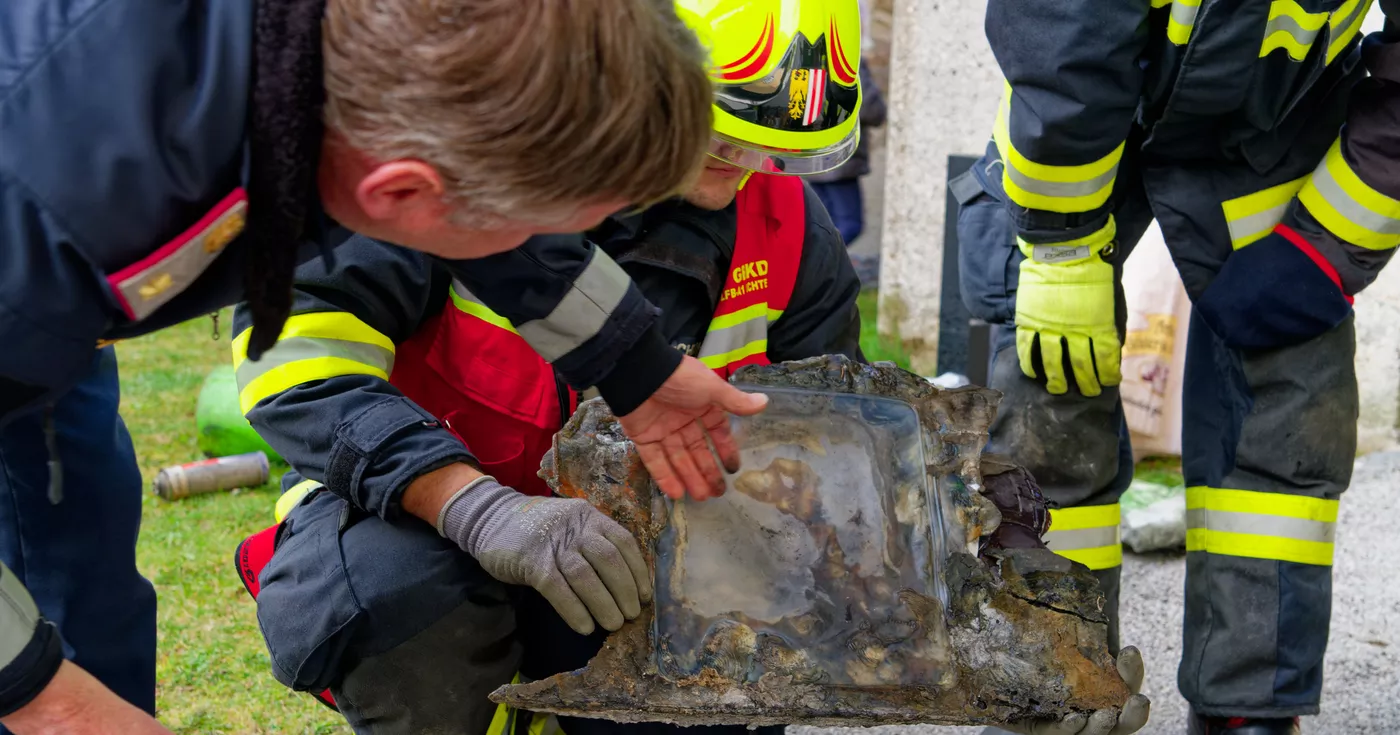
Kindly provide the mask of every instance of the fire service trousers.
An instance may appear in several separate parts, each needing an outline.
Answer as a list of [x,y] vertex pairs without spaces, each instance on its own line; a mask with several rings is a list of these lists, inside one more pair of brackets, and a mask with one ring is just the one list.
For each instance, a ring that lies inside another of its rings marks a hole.
[[[1183,466],[1187,490],[1188,524],[1183,656],[1179,667],[1178,688],[1197,713],[1210,716],[1285,717],[1318,712],[1330,612],[1334,529],[1339,499],[1349,483],[1355,450],[1358,409],[1352,320],[1301,344],[1278,349],[1243,351],[1230,348],[1194,314],[1189,329],[1183,401]],[[1118,389],[1087,399],[1072,382],[1067,395],[1048,395],[1043,380],[1028,379],[1020,369],[1014,343],[1015,292],[1021,256],[1000,185],[1001,164],[994,148],[950,188],[961,204],[958,226],[962,295],[973,315],[1002,327],[991,370],[990,386],[1006,393],[992,431],[991,447],[1030,469],[1048,498],[1058,503],[1046,541],[1054,550],[1093,569],[1103,582],[1115,618],[1121,562],[1118,499],[1132,479],[1132,457]],[[1301,150],[1264,176],[1242,165],[1150,165],[1125,154],[1112,201],[1120,238],[1111,259],[1117,273],[1151,218],[1156,218],[1189,295],[1195,299],[1218,271],[1232,246],[1223,204],[1308,174],[1323,153]],[[1127,320],[1120,285],[1117,302],[1120,335]],[[1115,624],[1110,643],[1118,644]]]

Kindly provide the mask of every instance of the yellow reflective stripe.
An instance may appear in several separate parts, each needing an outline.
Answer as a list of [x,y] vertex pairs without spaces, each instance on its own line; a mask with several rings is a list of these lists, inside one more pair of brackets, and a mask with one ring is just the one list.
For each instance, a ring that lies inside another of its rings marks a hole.
[[1050,530],[1044,536],[1045,543],[1055,553],[1082,564],[1093,570],[1113,568],[1122,564],[1122,552],[1120,532],[1121,508],[1116,504],[1052,509]]
[[1283,218],[1289,204],[1307,180],[1305,176],[1245,196],[1223,202],[1222,206],[1234,249],[1239,249],[1268,235]]
[[1187,490],[1187,550],[1207,553],[1326,566],[1332,565],[1338,501],[1284,494],[1193,486]]
[[463,286],[459,294],[459,285],[454,282],[450,295],[453,303],[458,310],[514,334],[519,334],[509,320],[497,314],[473,296]]
[[[368,344],[393,352],[395,348],[393,341],[350,313],[333,311],[298,314],[289,317],[278,340],[296,337],[331,339]],[[232,343],[233,362],[236,370],[246,359],[248,342],[252,331],[250,327],[235,337]]]
[[529,729],[529,735],[563,735],[564,731],[558,723],[556,716],[539,713],[533,713],[531,723]]
[[770,322],[776,321],[781,317],[784,312],[781,310],[767,309],[766,314],[767,320]]
[[1194,486],[1187,488],[1187,510],[1204,509],[1214,511],[1269,515],[1330,523],[1335,523],[1340,501],[1287,494]]
[[762,317],[770,321],[777,317],[771,317],[766,303],[758,303],[733,312],[713,317],[706,332],[713,332],[730,327],[740,323]]
[[1151,0],[1151,7],[1155,9],[1169,6],[1171,4],[1171,0]]
[[1051,531],[1067,531],[1109,527],[1118,528],[1121,523],[1121,508],[1118,503],[1113,504],[1054,509],[1050,509],[1051,519]]
[[1332,566],[1334,557],[1334,544],[1259,535],[1228,532],[1200,528],[1187,530],[1186,547],[1188,552],[1203,552],[1221,555],[1281,561],[1322,566]]
[[1353,171],[1341,151],[1341,141],[1339,137],[1298,194],[1299,200],[1318,221],[1330,232],[1346,242],[1368,249],[1381,250],[1393,248],[1400,244],[1400,202],[1370,187]]
[[754,341],[735,349],[723,353],[699,357],[703,364],[712,369],[717,369],[746,358],[766,352],[767,342],[766,338]]
[[1372,4],[1370,0],[1350,0],[1333,13],[1330,21],[1331,33],[1333,39],[1329,45],[1326,60],[1327,65],[1331,63],[1356,35],[1362,26]]
[[388,381],[388,372],[375,366],[342,357],[326,356],[290,362],[264,372],[251,380],[240,391],[240,409],[246,414],[262,400],[304,383],[347,375],[369,375]]
[[1184,45],[1188,43],[1201,0],[1174,0],[1168,21],[1167,34],[1169,40],[1176,45]]
[[1089,211],[1103,205],[1111,193],[1125,145],[1121,143],[1110,153],[1091,163],[1068,166],[1058,166],[1033,162],[1014,148],[1009,131],[1011,87],[1007,84],[994,129],[994,138],[1003,160],[1003,184],[1008,197],[1015,203],[1023,207],[1063,213],[1073,213]]
[[317,481],[306,479],[294,485],[282,494],[276,502],[274,510],[275,522],[281,523],[292,510],[301,503],[310,492],[324,486]]
[[1282,48],[1295,60],[1300,61],[1305,59],[1312,44],[1330,16],[1327,12],[1308,13],[1294,0],[1274,0],[1271,4],[1263,42],[1259,56],[1264,57],[1274,50]]
[[1090,569],[1096,571],[1114,568],[1122,566],[1122,547],[1120,543],[1115,545],[1085,549],[1063,550],[1055,550],[1056,554],[1084,565]]

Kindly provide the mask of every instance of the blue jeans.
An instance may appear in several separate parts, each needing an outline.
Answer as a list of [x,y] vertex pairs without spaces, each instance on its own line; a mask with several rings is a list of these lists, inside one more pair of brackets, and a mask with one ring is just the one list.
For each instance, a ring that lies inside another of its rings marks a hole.
[[813,189],[827,210],[833,223],[848,246],[863,232],[863,203],[860,184],[858,177],[841,181],[828,183],[812,183]]
[[[86,670],[121,697],[152,715],[155,708],[156,598],[152,585],[136,570],[136,543],[140,524],[142,481],[129,434],[118,414],[119,388],[116,355],[111,347],[95,352],[91,374],[50,407],[29,411],[0,428],[0,557],[28,588],[42,615],[56,624],[62,636],[65,656]],[[61,483],[50,483],[50,439],[60,465]]]

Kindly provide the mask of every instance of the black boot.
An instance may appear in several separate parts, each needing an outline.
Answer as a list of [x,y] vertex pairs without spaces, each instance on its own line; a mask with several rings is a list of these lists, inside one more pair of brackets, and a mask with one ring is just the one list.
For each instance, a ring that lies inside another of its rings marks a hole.
[[1276,719],[1250,718],[1202,717],[1193,712],[1189,714],[1188,735],[1300,735],[1299,721],[1297,717]]

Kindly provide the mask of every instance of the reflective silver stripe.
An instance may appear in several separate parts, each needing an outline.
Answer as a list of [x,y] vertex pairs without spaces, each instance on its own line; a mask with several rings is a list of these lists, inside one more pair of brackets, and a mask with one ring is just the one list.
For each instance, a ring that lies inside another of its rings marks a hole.
[[760,340],[766,340],[768,321],[766,314],[727,327],[708,332],[699,350],[698,357],[702,359],[726,354]]
[[1102,174],[1089,180],[1077,182],[1056,182],[1033,178],[1018,170],[1009,159],[1006,163],[1005,173],[1015,185],[1026,191],[1043,196],[1065,198],[1070,197],[1089,196],[1099,191],[1112,182],[1116,175],[1117,165]]
[[600,250],[595,250],[592,260],[575,281],[570,290],[547,317],[519,325],[517,331],[546,361],[553,362],[571,352],[598,333],[626,294],[631,282],[630,277],[608,256]]
[[0,561],[0,667],[8,666],[25,648],[30,642],[34,635],[39,616],[37,608],[30,595],[16,575]]
[[1314,30],[1305,29],[1293,18],[1287,15],[1280,15],[1267,22],[1263,38],[1266,39],[1275,32],[1282,31],[1291,36],[1296,42],[1305,47],[1310,47],[1312,43],[1326,24],[1324,23]]
[[301,337],[283,338],[258,361],[246,360],[236,369],[236,381],[240,392],[258,377],[276,368],[298,361],[322,357],[339,357],[379,369],[387,374],[393,371],[394,353],[379,346],[360,342],[323,338]]
[[1080,549],[1089,549],[1115,545],[1120,543],[1120,526],[1057,531],[1052,529],[1043,536],[1047,547],[1056,552]]
[[1261,536],[1269,536],[1324,543],[1335,543],[1335,523],[1286,516],[1252,513],[1212,510],[1205,508],[1194,508],[1187,511],[1187,528]]
[[1342,34],[1358,16],[1364,14],[1368,11],[1372,4],[1370,0],[1361,0],[1356,2],[1347,15],[1343,19],[1331,18],[1328,25],[1333,29],[1332,38],[1339,38]]
[[1181,25],[1189,27],[1193,25],[1199,9],[1199,5],[1187,5],[1180,2],[1173,2],[1170,16],[1172,20]]
[[1271,230],[1281,222],[1290,202],[1285,202],[1274,207],[1231,221],[1227,222],[1232,241],[1240,241],[1267,230]]
[[1400,234],[1400,221],[1368,209],[1353,198],[1341,187],[1334,177],[1328,165],[1329,160],[1325,160],[1315,170],[1310,181],[1312,185],[1327,203],[1348,221],[1373,232],[1384,234]]

